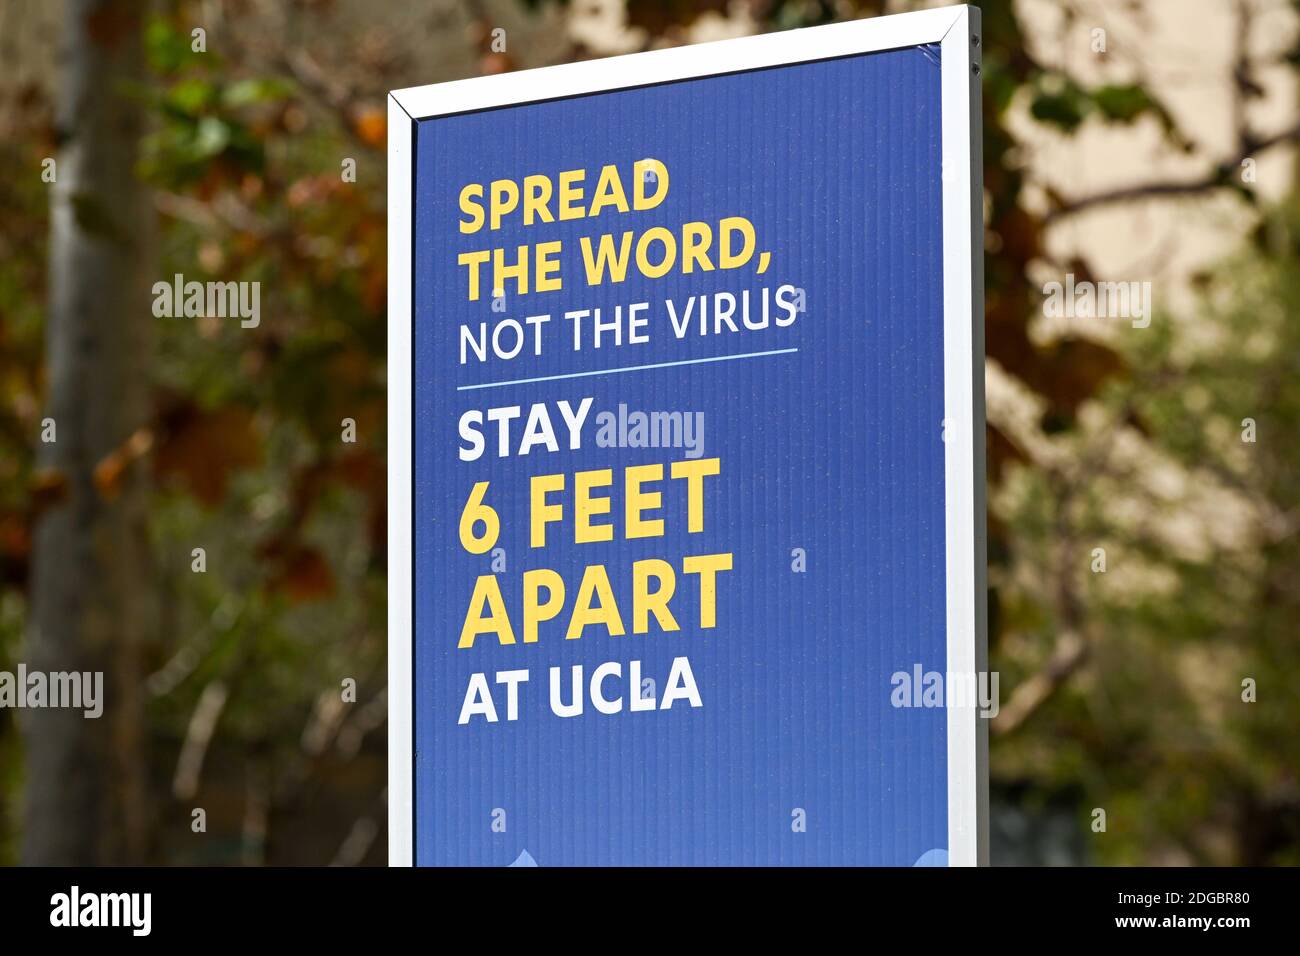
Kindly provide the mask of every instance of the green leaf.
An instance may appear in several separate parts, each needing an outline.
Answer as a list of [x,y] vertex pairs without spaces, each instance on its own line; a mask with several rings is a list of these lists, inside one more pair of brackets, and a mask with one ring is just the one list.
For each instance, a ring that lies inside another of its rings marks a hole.
[[215,99],[216,89],[212,83],[207,80],[198,78],[190,78],[174,83],[167,96],[168,105],[183,114],[191,116],[197,115],[209,107]]
[[163,74],[169,74],[178,70],[193,55],[190,36],[179,33],[167,20],[160,17],[153,17],[146,27],[144,41],[147,61],[154,69]]
[[1069,84],[1057,92],[1038,91],[1031,102],[1030,111],[1032,116],[1039,121],[1057,127],[1066,133],[1073,133],[1083,121],[1087,108],[1087,102],[1075,85]]
[[203,117],[198,122],[194,138],[191,145],[193,156],[197,158],[205,158],[217,155],[225,149],[230,140],[230,127],[221,119],[214,117]]
[[244,106],[262,103],[275,102],[289,97],[293,92],[292,84],[281,79],[268,77],[242,79],[230,84],[222,91],[221,98],[223,106],[230,109],[236,109]]
[[1092,92],[1092,99],[1101,114],[1108,120],[1129,123],[1148,111],[1161,112],[1160,107],[1144,88],[1135,84],[1103,86]]

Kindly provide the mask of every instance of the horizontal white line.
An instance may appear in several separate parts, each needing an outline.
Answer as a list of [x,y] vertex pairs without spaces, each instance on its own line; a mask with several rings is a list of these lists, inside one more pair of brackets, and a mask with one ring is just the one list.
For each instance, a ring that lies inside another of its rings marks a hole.
[[661,368],[757,358],[798,352],[800,350],[797,347],[764,351],[684,360],[598,370],[592,370],[546,376],[458,386],[456,391],[462,391],[566,379],[615,374]]

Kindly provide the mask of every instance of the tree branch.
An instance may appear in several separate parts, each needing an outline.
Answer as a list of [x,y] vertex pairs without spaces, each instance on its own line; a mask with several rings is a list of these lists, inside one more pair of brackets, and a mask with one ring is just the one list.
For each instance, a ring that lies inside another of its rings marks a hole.
[[1202,195],[1226,186],[1245,160],[1280,144],[1293,143],[1300,140],[1300,122],[1279,132],[1259,139],[1245,132],[1240,150],[1236,155],[1225,160],[1200,177],[1180,180],[1160,180],[1104,191],[1068,202],[1047,214],[1044,221],[1047,226],[1066,217],[1102,206],[1142,199]]

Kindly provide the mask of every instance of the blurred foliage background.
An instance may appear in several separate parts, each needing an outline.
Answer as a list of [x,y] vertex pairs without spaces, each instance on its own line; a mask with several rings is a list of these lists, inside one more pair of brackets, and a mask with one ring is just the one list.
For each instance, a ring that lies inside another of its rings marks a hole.
[[[126,862],[240,864],[380,864],[385,862],[385,93],[389,89],[719,37],[805,26],[941,4],[851,0],[432,0],[412,3],[333,0],[5,1],[0,10],[0,221],[0,671],[64,650],[106,662],[123,711],[68,729],[34,713],[0,709],[0,862]],[[1300,447],[1300,209],[1295,198],[1297,16],[1291,0],[986,0],[983,11],[990,538],[990,660],[1001,674],[1002,710],[991,726],[994,863],[1300,864]],[[121,273],[124,264],[145,280],[260,280],[262,320],[153,318]],[[1045,282],[1075,279],[1153,281],[1157,312],[1146,329],[1116,320],[1051,321],[1043,310]],[[110,109],[126,160],[120,179],[78,166],[85,116]],[[72,452],[43,449],[42,420],[80,388],[102,415],[71,424]],[[96,617],[93,596],[60,617],[72,580],[92,590],[101,578],[134,593],[129,609]],[[90,341],[103,345],[126,400],[75,370]],[[1190,72],[1164,72],[1147,30],[1172,28]],[[83,274],[58,265],[101,255],[100,288],[67,290]],[[1226,127],[1209,137],[1198,126],[1198,98],[1225,104]],[[144,314],[130,319],[101,290],[119,281]],[[88,547],[101,531],[141,550]],[[1210,255],[1180,256],[1208,234]],[[42,178],[47,157],[60,164],[57,184]],[[119,326],[139,347],[113,350]],[[1145,241],[1155,220],[1166,240]]]

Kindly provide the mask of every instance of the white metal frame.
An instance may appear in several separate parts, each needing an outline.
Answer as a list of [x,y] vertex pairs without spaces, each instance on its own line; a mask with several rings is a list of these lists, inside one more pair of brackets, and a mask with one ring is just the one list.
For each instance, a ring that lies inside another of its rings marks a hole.
[[[976,675],[987,669],[984,433],[982,160],[980,143],[979,10],[958,6],[399,90],[389,94],[388,245],[388,495],[389,865],[413,865],[413,547],[412,534],[413,470],[412,295],[413,155],[415,122],[438,116],[935,43],[940,44],[943,178],[947,635],[947,672]],[[947,710],[949,857],[950,865],[987,864],[987,723],[972,707]]]

